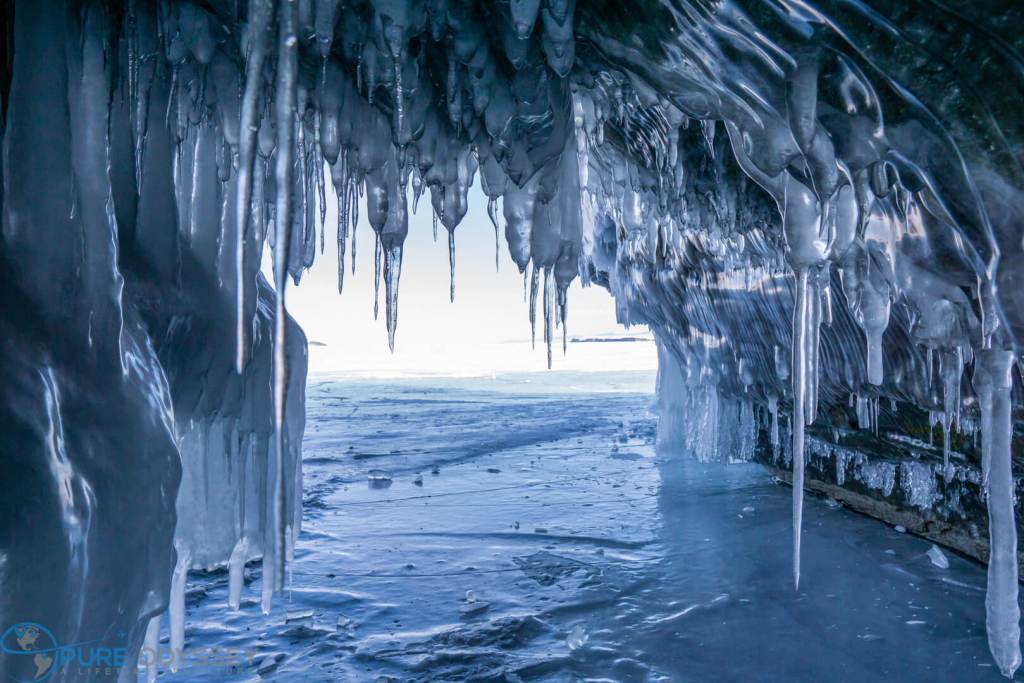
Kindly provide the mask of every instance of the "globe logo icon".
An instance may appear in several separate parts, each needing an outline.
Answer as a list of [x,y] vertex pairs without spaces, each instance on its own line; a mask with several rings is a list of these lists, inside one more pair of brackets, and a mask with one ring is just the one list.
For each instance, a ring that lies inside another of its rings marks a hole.
[[55,637],[46,627],[34,622],[21,622],[9,627],[0,638],[0,649],[3,653],[9,678],[22,683],[46,680],[56,669],[55,662],[59,646]]

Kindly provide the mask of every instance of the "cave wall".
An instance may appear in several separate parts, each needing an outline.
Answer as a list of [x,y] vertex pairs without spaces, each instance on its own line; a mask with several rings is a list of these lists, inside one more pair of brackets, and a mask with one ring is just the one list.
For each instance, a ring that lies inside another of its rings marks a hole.
[[[164,124],[173,82],[152,59],[128,79],[115,6],[103,3],[17,2],[0,7],[2,68],[2,266],[0,391],[0,483],[0,621],[5,629],[26,621],[42,625],[62,647],[85,642],[138,654],[152,619],[169,609],[183,609],[184,591],[171,591],[175,564],[200,567],[224,565],[244,539],[243,562],[263,556],[277,538],[273,492],[279,477],[289,490],[284,507],[289,545],[299,529],[300,444],[304,425],[305,337],[292,319],[287,320],[287,398],[279,474],[272,397],[274,291],[258,272],[259,260],[249,261],[245,282],[251,349],[241,374],[236,371],[233,345],[236,281],[218,277],[219,262],[230,256],[234,231],[219,209],[236,190],[217,175],[215,121],[207,116],[188,131],[189,152]],[[36,671],[30,657],[0,657],[0,673],[29,680]],[[73,666],[54,668],[58,680],[90,680],[110,674]],[[147,110],[133,111],[128,91],[147,78],[152,85]],[[135,673],[132,658],[124,675]]]

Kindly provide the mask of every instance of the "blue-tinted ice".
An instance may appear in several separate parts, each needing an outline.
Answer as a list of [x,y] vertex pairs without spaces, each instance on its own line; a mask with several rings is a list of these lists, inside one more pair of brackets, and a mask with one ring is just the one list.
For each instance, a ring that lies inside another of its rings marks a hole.
[[[755,464],[703,464],[676,454],[655,454],[650,376],[557,373],[460,380],[314,381],[308,387],[304,519],[285,596],[267,617],[259,613],[260,569],[253,564],[239,613],[227,611],[227,576],[190,576],[186,647],[235,649],[273,680],[429,681],[946,680],[998,680],[985,639],[984,568],[947,551],[948,569],[937,568],[929,557],[930,543],[816,498],[806,501],[804,575],[799,593],[792,590],[790,559],[790,493]],[[257,680],[255,669],[245,668],[225,678],[224,668],[192,666],[166,681]],[[366,479],[370,470],[386,471],[394,483],[382,489]]]

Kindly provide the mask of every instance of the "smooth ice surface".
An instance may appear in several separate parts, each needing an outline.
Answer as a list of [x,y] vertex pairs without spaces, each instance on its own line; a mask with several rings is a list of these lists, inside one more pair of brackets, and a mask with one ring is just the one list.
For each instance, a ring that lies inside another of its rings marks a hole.
[[[791,533],[790,492],[754,464],[701,463],[676,453],[655,455],[650,374],[588,375],[556,372],[481,379],[311,382],[308,392],[309,421],[304,445],[306,486],[303,527],[296,548],[291,588],[269,616],[259,614],[259,567],[252,566],[239,613],[224,611],[229,595],[227,574],[190,576],[186,641],[189,648],[257,648],[256,665],[284,680],[373,680],[382,675],[413,681],[489,679],[517,674],[524,680],[864,680],[1000,681],[989,655],[985,633],[985,568],[947,552],[949,569],[938,569],[929,558],[930,543],[809,495],[804,505],[804,571],[800,592],[793,592],[788,545]],[[194,667],[166,677],[166,681],[252,680],[253,671],[232,674]],[[395,480],[386,490],[368,486],[367,471],[385,469]]]

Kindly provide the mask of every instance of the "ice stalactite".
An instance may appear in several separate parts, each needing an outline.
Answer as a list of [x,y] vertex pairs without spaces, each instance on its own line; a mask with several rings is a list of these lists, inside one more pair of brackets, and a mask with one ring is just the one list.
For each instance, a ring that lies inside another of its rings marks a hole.
[[1015,358],[1012,352],[999,349],[984,349],[977,357],[974,381],[982,417],[982,446],[987,467],[985,478],[989,519],[990,557],[988,567],[988,588],[986,596],[986,622],[990,650],[1002,674],[1011,679],[1021,663],[1020,638],[1020,613],[1018,591],[1017,527],[1015,517],[1015,485],[1012,470],[1011,438],[1012,434],[1011,402],[1012,374]]
[[531,264],[529,280],[529,317],[531,332],[531,346],[535,349],[536,339],[536,322],[537,300],[538,287],[540,280],[541,270],[535,262]]
[[958,346],[951,350],[944,351],[940,358],[940,369],[939,373],[942,379],[943,403],[942,421],[943,425],[943,455],[944,469],[949,470],[952,433],[953,427],[960,428],[961,395],[961,386],[964,368],[963,349]]
[[450,279],[450,302],[454,304],[455,298],[455,271],[456,257],[455,236],[453,231],[448,231],[448,248]]
[[273,372],[275,449],[274,468],[268,476],[273,493],[271,522],[267,526],[273,536],[264,546],[264,568],[272,567],[273,584],[276,591],[283,590],[284,583],[285,527],[284,502],[286,494],[284,472],[285,430],[284,426],[286,393],[287,387],[285,297],[291,240],[292,218],[292,199],[291,192],[294,161],[293,156],[298,62],[297,7],[294,0],[285,0],[278,4],[278,38],[277,79],[275,97],[275,126],[277,133],[275,180],[277,185],[274,270],[276,290],[274,321],[274,353]]
[[[170,646],[172,653],[180,653],[184,651],[185,611],[185,599],[187,572],[191,565],[191,553],[187,548],[177,547],[178,556],[171,579],[170,602],[168,609],[168,618],[170,638]],[[171,658],[170,666],[172,673],[178,670],[179,657],[175,656]]]
[[237,182],[235,263],[236,285],[236,371],[241,374],[246,360],[245,271],[244,273],[246,235],[252,210],[253,169],[255,163],[260,99],[270,26],[273,15],[273,3],[269,0],[252,0],[249,4],[248,43],[248,53],[246,57],[246,74],[239,129],[238,176]]
[[492,198],[488,200],[488,215],[491,221],[495,231],[495,268],[496,272],[500,272],[500,229],[497,216],[497,200]]
[[245,566],[249,554],[248,541],[245,537],[239,539],[228,560],[229,578],[229,590],[228,605],[231,610],[236,611],[240,608]]
[[770,443],[773,449],[779,447],[779,431],[778,412],[779,414],[778,398],[774,396],[768,397],[768,408],[771,416],[770,437],[769,435]]
[[555,303],[555,282],[551,267],[544,270],[543,301],[544,327],[544,337],[547,354],[547,367],[550,369],[552,365],[552,351],[554,327]]
[[403,247],[400,245],[388,248],[385,254],[384,273],[386,289],[386,323],[389,348],[393,353],[394,349],[398,318],[398,291],[400,279]]
[[374,253],[374,291],[373,314],[375,320],[378,319],[379,311],[379,302],[381,275],[382,257],[382,249],[379,235],[375,238]]
[[142,654],[142,661],[145,671],[145,680],[149,683],[153,683],[157,679],[159,667],[159,658],[158,654],[160,641],[160,628],[161,616],[157,615],[150,619],[145,632]]
[[811,313],[813,307],[810,283],[811,274],[806,267],[798,272],[797,290],[793,326],[793,411],[791,420],[793,464],[792,468],[793,510],[793,575],[795,587],[799,589],[805,460],[805,431],[807,407],[809,400],[809,379],[811,351],[810,347],[814,343],[811,328],[813,317]]

